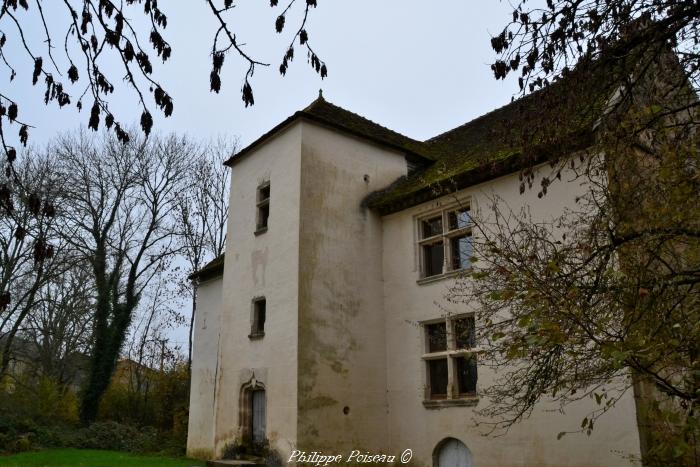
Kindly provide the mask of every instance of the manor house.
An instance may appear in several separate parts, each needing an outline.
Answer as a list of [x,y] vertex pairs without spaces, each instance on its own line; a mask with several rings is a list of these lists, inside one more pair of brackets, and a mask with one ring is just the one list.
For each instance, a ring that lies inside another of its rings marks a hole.
[[558,432],[579,430],[582,419],[594,408],[594,401],[584,400],[560,412],[558,406],[543,401],[532,414],[500,437],[484,436],[490,429],[475,412],[488,403],[482,392],[497,377],[479,361],[479,343],[473,333],[479,310],[445,301],[446,290],[471,266],[473,217],[497,196],[514,211],[527,206],[534,219],[550,219],[568,206],[586,189],[564,172],[561,182],[552,184],[546,197],[538,198],[536,189],[521,191],[520,169],[534,166],[536,187],[549,168],[548,157],[576,155],[591,145],[597,120],[580,116],[558,115],[555,137],[528,152],[539,156],[526,158],[513,133],[534,121],[548,124],[544,105],[549,89],[532,94],[424,142],[411,139],[320,98],[276,126],[226,161],[232,172],[226,253],[193,275],[199,284],[193,357],[188,454],[209,459],[221,457],[226,446],[235,442],[267,442],[286,461],[294,450],[347,455],[351,450],[398,455],[411,448],[412,466],[610,466],[628,463],[622,456],[641,454],[632,391],[598,422],[589,438],[578,433],[557,439]]

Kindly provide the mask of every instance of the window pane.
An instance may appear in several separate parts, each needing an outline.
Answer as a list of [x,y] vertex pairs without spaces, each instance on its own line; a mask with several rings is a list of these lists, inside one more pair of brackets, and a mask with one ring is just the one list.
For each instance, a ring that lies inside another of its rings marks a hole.
[[441,359],[437,360],[431,360],[427,361],[429,374],[430,394],[431,398],[445,398],[447,394],[448,370],[447,359]]
[[470,212],[469,208],[464,208],[453,211],[448,214],[449,224],[449,229],[451,230],[463,228],[467,227],[471,225],[471,221]]
[[442,226],[442,216],[437,217],[422,221],[422,238],[426,238],[441,234],[443,233]]
[[430,276],[442,274],[444,258],[444,251],[443,242],[439,242],[437,243],[423,246],[424,276]]
[[428,353],[439,352],[447,350],[446,322],[441,323],[430,324],[425,326],[428,340]]
[[460,394],[473,394],[476,392],[477,374],[477,367],[476,356],[471,356],[469,357],[461,357],[455,359],[457,374],[458,389]]
[[473,256],[472,239],[471,235],[466,235],[464,236],[456,237],[451,239],[452,268],[455,270],[472,267],[470,259]]
[[259,190],[259,194],[258,201],[263,201],[270,198],[270,185],[266,185],[268,186],[262,187]]
[[474,317],[458,318],[454,320],[454,328],[456,344],[456,349],[468,349],[476,346],[475,327]]

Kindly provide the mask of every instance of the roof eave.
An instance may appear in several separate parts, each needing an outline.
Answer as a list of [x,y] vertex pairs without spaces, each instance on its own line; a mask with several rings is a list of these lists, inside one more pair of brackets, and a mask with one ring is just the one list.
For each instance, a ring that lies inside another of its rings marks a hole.
[[223,165],[231,167],[248,154],[300,118],[356,137],[393,150],[406,155],[412,161],[428,164],[434,161],[421,154],[401,146],[373,137],[326,119],[320,117],[302,110],[295,113],[277,125],[240,151],[229,158]]
[[[562,153],[551,148],[540,148],[533,157],[524,158],[521,153],[514,154],[508,158],[484,164],[445,180],[430,184],[410,193],[387,202],[383,201],[381,196],[392,189],[387,189],[372,193],[365,198],[363,204],[383,216],[395,213],[403,210],[457,191],[510,174],[517,172],[525,167],[538,165],[546,162]],[[592,146],[596,133],[592,131],[580,136],[576,143],[570,144],[565,153],[569,155],[588,149]]]

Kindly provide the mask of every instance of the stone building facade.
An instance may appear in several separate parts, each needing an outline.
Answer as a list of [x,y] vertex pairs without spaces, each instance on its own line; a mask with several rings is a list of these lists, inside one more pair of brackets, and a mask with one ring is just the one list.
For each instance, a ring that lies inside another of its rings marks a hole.
[[[590,437],[575,435],[556,440],[559,432],[576,430],[593,405],[587,401],[568,407],[564,415],[544,401],[532,415],[500,437],[485,436],[489,427],[477,424],[475,411],[486,403],[480,393],[495,377],[478,363],[478,344],[470,333],[479,311],[446,304],[444,293],[460,272],[469,267],[471,248],[470,215],[485,207],[495,194],[515,209],[528,206],[534,218],[548,219],[572,204],[585,187],[567,182],[552,185],[548,196],[539,200],[534,190],[520,194],[519,154],[491,131],[511,118],[521,100],[425,142],[415,141],[319,98],[229,159],[231,182],[227,253],[196,273],[199,289],[193,357],[188,454],[205,458],[220,458],[227,444],[242,440],[267,441],[286,461],[295,450],[347,455],[353,450],[399,456],[410,448],[413,465],[516,466],[609,466],[625,464],[624,455],[640,455],[633,394],[625,395],[611,412],[601,419]],[[586,132],[577,131],[576,138],[566,136],[560,150],[569,155],[587,146]],[[531,97],[524,105],[537,106]]]

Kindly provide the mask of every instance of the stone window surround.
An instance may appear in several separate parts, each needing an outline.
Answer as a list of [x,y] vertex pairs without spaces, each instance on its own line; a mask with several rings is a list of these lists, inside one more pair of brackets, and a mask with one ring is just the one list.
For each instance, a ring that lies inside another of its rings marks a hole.
[[[424,352],[421,358],[423,363],[424,393],[423,406],[428,409],[438,409],[456,406],[476,406],[479,400],[478,392],[471,394],[458,394],[456,378],[456,364],[454,359],[458,357],[475,356],[481,351],[479,345],[466,349],[456,349],[456,344],[454,328],[454,321],[462,318],[475,317],[474,313],[460,313],[419,322],[422,335]],[[448,373],[447,394],[445,399],[431,399],[429,383],[430,377],[427,362],[431,360],[446,358],[448,366]],[[436,324],[446,322],[447,342],[447,350],[438,352],[430,352],[427,325]]]

